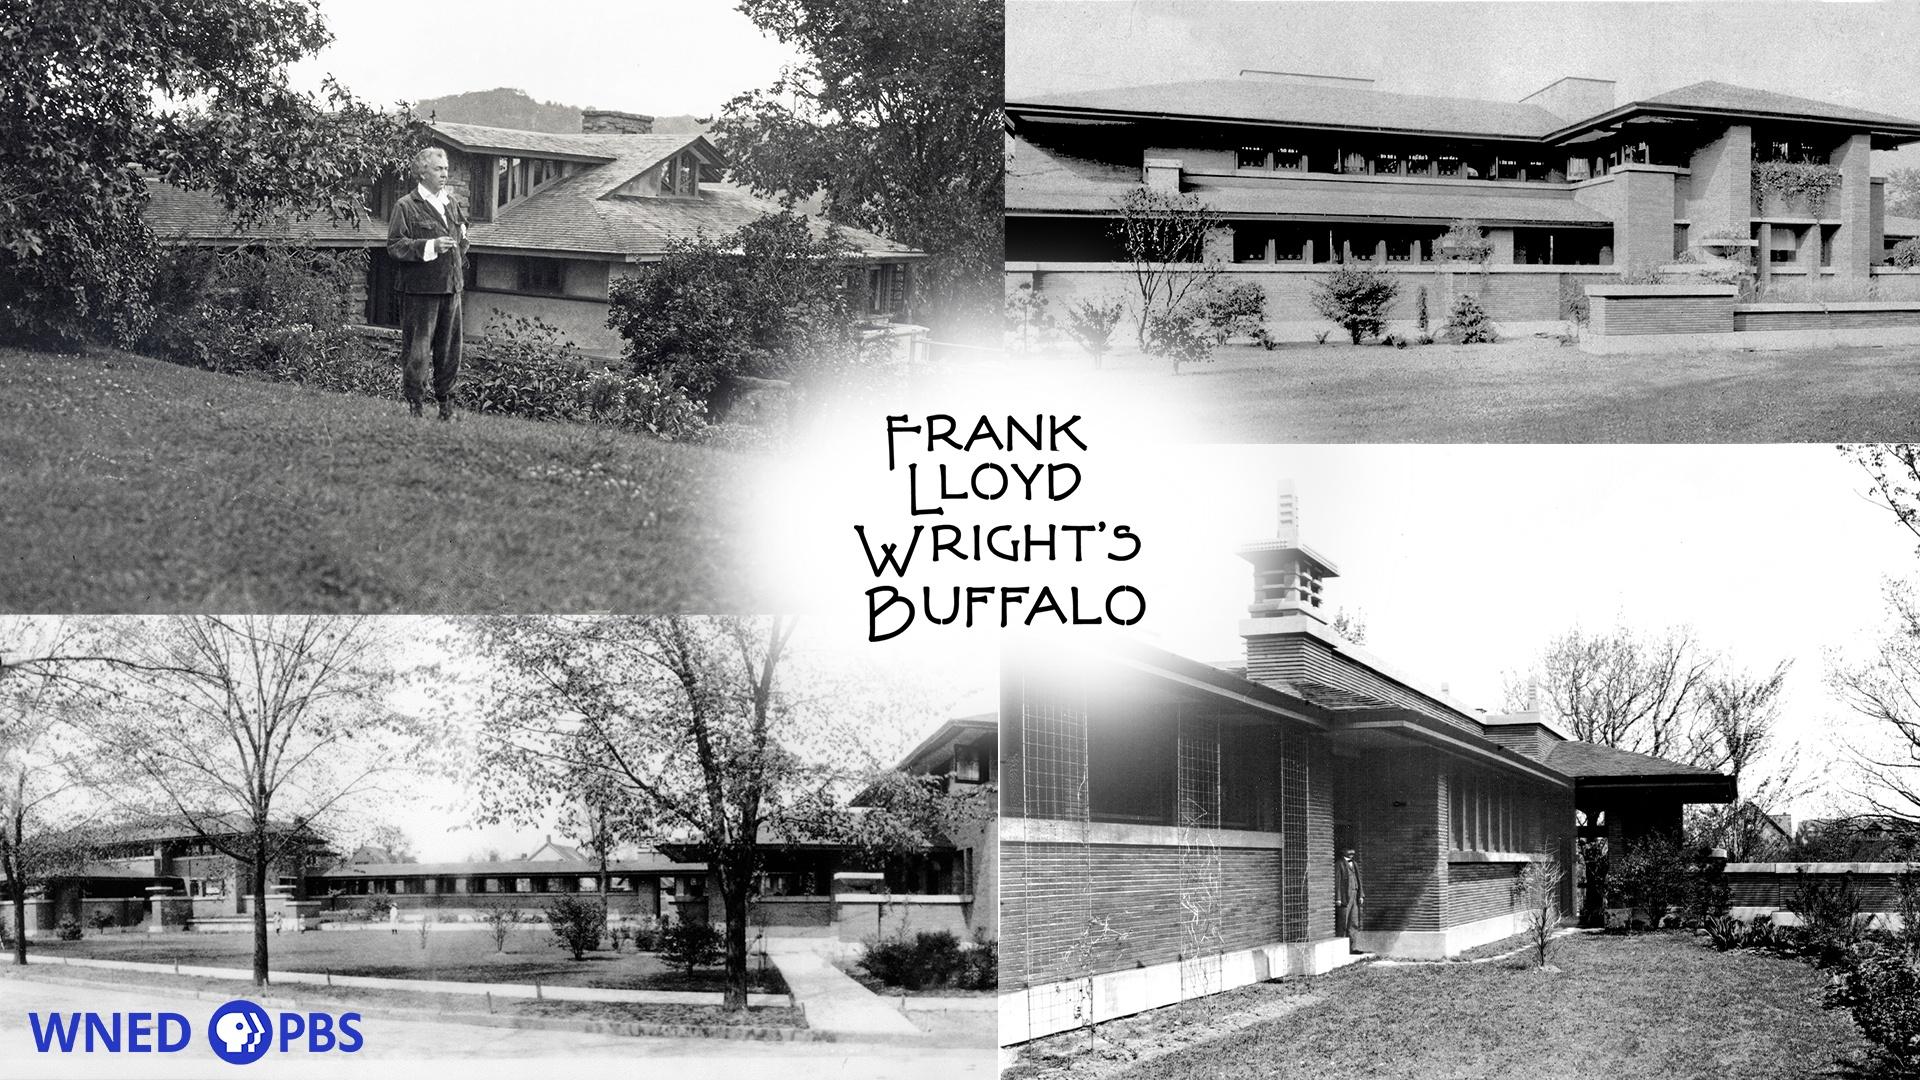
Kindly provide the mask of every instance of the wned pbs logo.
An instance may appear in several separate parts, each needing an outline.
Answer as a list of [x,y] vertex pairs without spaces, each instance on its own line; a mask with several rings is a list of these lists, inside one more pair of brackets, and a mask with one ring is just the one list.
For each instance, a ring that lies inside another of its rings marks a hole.
[[335,1050],[350,1053],[360,1050],[363,1040],[355,1025],[360,1019],[359,1013],[343,1013],[338,1018],[323,1012],[281,1012],[275,1017],[253,1002],[237,998],[223,1005],[212,1014],[208,1030],[208,1039],[214,1053],[229,1064],[244,1065],[257,1061],[278,1043],[279,1053],[302,1049],[315,1054]]

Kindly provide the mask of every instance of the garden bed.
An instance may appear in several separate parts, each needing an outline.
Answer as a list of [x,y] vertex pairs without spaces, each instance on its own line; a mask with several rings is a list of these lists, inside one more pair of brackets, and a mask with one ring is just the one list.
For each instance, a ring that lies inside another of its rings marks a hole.
[[[275,934],[269,938],[270,970],[327,973],[336,975],[473,982],[527,983],[620,989],[723,992],[725,972],[718,968],[695,968],[690,974],[666,965],[655,953],[595,951],[574,962],[564,949],[549,944],[547,931],[515,931],[504,952],[497,952],[490,934],[471,930],[430,932],[424,949],[415,925],[394,932]],[[74,943],[35,938],[30,944],[30,955],[48,959],[66,957],[250,969],[252,934],[90,934]],[[773,964],[749,963],[749,988],[752,993],[785,994],[788,989]]]
[[1063,1077],[1312,1077],[1323,1080],[1393,1077],[1503,1078],[1588,1077],[1739,1077],[1743,1080],[1791,1080],[1817,1075],[1860,1075],[1869,1047],[1844,1014],[1819,1008],[1822,974],[1800,963],[1751,953],[1716,953],[1685,932],[1620,937],[1574,935],[1555,944],[1551,971],[1533,970],[1522,956],[1490,963],[1351,967],[1323,977],[1260,984],[1101,1025],[1097,1032],[1072,1031],[1023,1045],[1005,1080]]
[[861,968],[853,960],[835,960],[835,966],[874,994],[885,997],[926,998],[991,998],[997,996],[997,989],[961,989],[950,985],[931,987],[916,990],[894,985],[888,985]]

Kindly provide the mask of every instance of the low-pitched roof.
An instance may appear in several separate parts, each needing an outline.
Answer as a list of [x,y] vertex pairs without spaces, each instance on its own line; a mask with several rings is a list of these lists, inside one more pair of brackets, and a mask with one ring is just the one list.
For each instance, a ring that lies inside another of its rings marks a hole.
[[153,176],[146,180],[148,200],[144,216],[156,237],[164,241],[200,245],[233,243],[237,240],[308,241],[335,246],[377,246],[386,243],[386,223],[364,216],[357,223],[332,221],[322,212],[287,221],[263,223],[244,230],[236,226],[232,216],[220,199],[206,191],[187,191]]
[[1759,115],[1813,118],[1872,126],[1916,126],[1916,121],[1886,114],[1818,100],[1710,80],[1698,82],[1647,98],[1632,104],[1643,106],[1664,106]]
[[1577,779],[1602,777],[1648,779],[1727,780],[1723,774],[1711,770],[1678,763],[1649,755],[1627,751],[1587,742],[1568,741],[1552,743],[1545,761],[1554,769]]
[[1885,215],[1883,229],[1883,235],[1891,237],[1920,237],[1920,218],[1892,215]]
[[1523,103],[1396,93],[1340,86],[1241,78],[1197,80],[1066,93],[1007,103],[1008,112],[1018,114],[1052,109],[1291,125],[1333,129],[1434,133],[1486,138],[1537,139],[1564,125],[1564,119],[1539,106]]
[[[552,876],[597,875],[599,867],[597,860],[533,860],[469,861],[442,863],[397,863],[357,864],[332,868],[308,876],[336,879],[368,877],[460,876],[465,875],[498,876]],[[706,864],[673,861],[665,857],[609,860],[608,871],[615,874],[650,873],[680,874],[706,872]]]

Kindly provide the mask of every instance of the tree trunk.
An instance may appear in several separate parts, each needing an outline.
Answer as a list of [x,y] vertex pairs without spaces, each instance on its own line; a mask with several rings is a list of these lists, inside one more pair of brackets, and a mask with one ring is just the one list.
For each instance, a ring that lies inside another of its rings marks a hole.
[[752,884],[752,859],[736,854],[722,856],[720,882],[725,918],[725,986],[723,1006],[729,1012],[741,1012],[747,1008],[748,973],[747,956],[748,893]]
[[255,845],[255,857],[249,870],[254,898],[253,925],[254,940],[253,961],[253,983],[257,986],[268,985],[268,951],[266,905],[266,887],[267,869],[264,837]]
[[13,953],[14,963],[23,966],[27,964],[26,930],[24,905],[25,893],[25,884],[19,877],[14,867],[8,867],[9,889],[14,927]]

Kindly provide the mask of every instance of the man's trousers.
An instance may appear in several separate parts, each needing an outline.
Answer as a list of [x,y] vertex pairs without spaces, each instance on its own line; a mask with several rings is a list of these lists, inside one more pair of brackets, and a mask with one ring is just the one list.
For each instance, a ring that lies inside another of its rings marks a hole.
[[427,393],[430,379],[433,399],[439,403],[450,400],[460,368],[462,344],[462,292],[444,294],[401,294],[400,313],[404,395],[409,404],[420,404]]

